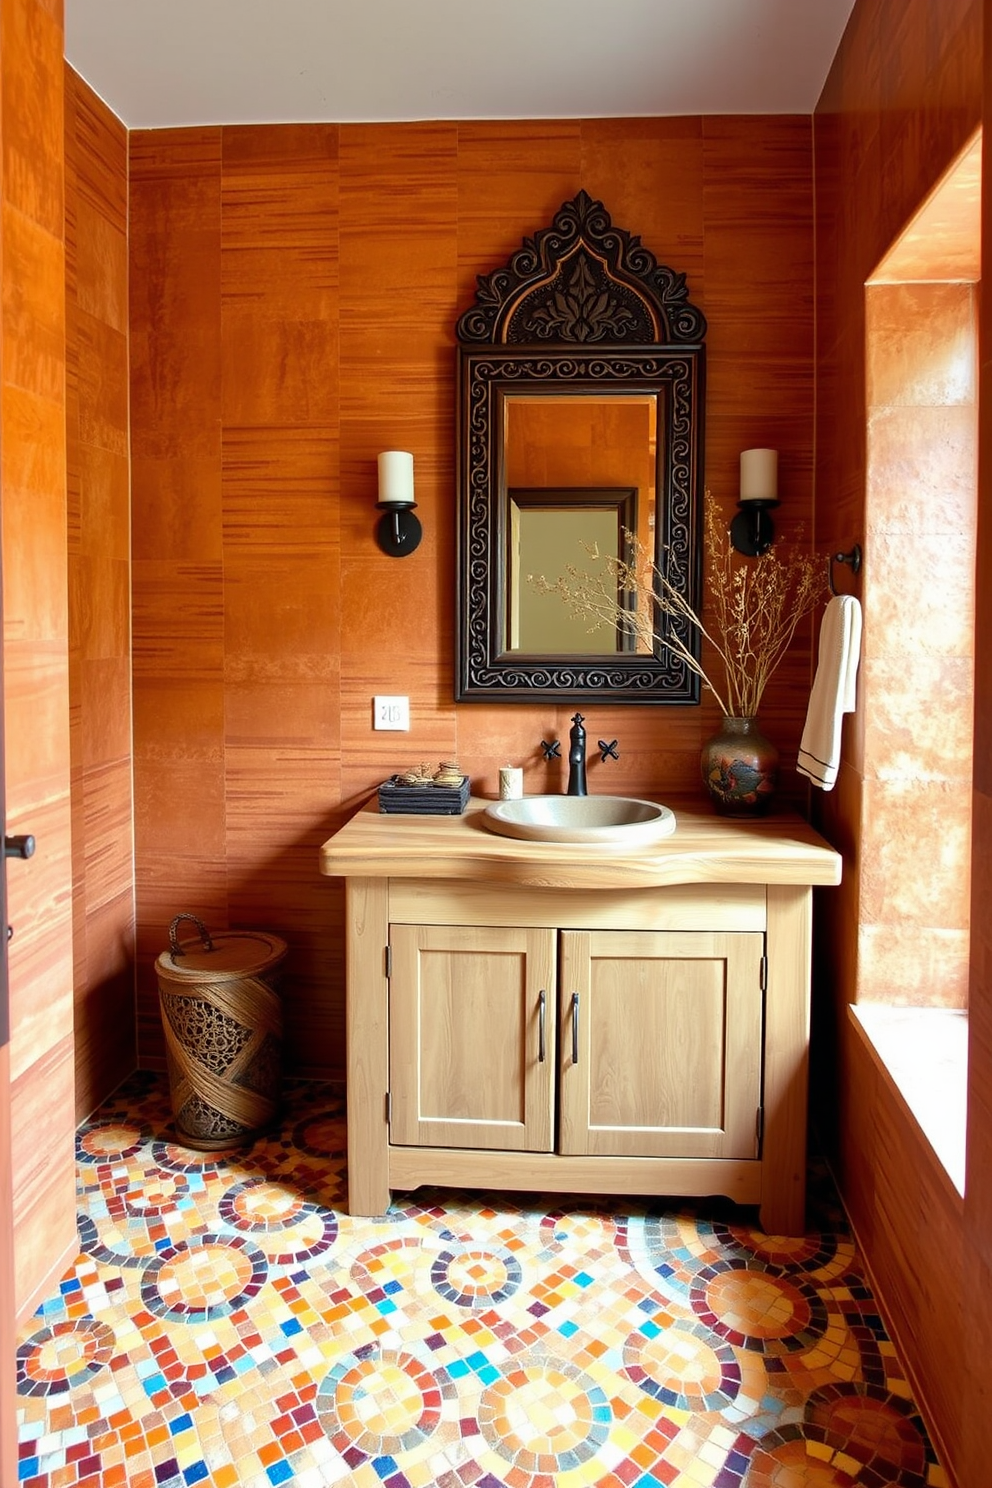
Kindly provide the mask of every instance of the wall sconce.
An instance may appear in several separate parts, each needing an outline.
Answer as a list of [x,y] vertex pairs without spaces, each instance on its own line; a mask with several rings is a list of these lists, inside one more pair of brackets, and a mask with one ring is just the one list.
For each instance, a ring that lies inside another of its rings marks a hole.
[[378,481],[379,499],[376,505],[383,513],[376,526],[376,539],[381,550],[390,556],[399,557],[410,555],[418,546],[422,536],[422,526],[412,511],[415,506],[414,491],[413,454],[401,451],[387,451],[378,454]]
[[731,542],[737,551],[748,556],[761,556],[774,542],[774,526],[768,511],[780,504],[777,497],[777,479],[778,451],[770,449],[750,449],[742,452],[740,458],[740,511],[733,518],[730,527]]

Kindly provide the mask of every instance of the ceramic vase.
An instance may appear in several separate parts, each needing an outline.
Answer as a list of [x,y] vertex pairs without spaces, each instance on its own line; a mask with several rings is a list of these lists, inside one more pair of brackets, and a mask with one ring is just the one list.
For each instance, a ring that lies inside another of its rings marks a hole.
[[719,730],[704,744],[701,754],[701,774],[713,804],[720,815],[757,816],[768,810],[774,798],[777,785],[779,753],[775,747],[762,732],[756,718],[726,716]]

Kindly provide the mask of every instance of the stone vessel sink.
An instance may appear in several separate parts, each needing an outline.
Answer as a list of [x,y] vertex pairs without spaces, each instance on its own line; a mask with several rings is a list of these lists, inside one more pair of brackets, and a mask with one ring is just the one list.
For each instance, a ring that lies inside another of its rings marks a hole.
[[600,795],[578,797],[563,795],[542,795],[495,803],[483,810],[482,819],[486,827],[498,834],[519,839],[544,842],[629,845],[638,846],[669,836],[675,830],[676,820],[670,808],[642,799]]

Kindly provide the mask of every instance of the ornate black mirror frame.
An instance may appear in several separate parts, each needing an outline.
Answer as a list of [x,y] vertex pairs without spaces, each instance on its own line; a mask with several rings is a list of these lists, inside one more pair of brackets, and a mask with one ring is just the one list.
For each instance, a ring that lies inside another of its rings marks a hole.
[[[653,655],[539,656],[506,650],[507,488],[503,432],[508,395],[657,396],[657,442],[655,559],[695,607],[699,589],[706,319],[689,301],[684,276],[658,263],[637,237],[613,225],[605,207],[582,191],[556,213],[552,226],[527,239],[504,267],[479,278],[475,305],[459,318],[458,509],[458,557],[456,701],[523,702],[576,698],[587,702],[685,704],[699,701],[699,679],[658,640]],[[694,650],[699,640],[691,627],[680,636]]]

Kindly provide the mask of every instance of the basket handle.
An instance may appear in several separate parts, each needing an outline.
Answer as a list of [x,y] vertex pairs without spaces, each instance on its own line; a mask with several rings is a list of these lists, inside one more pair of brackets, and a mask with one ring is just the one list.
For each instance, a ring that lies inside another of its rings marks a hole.
[[203,922],[196,916],[190,913],[181,913],[172,920],[169,929],[170,958],[174,962],[186,953],[179,942],[177,933],[178,927],[183,920],[190,920],[195,924],[202,940],[204,950],[210,952],[215,949],[210,935]]

